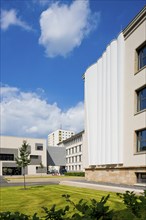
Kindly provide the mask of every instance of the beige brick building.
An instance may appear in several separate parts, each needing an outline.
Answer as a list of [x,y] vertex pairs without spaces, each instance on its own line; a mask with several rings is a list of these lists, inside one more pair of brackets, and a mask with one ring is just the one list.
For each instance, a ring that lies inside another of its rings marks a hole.
[[85,124],[86,122],[85,133],[87,145],[88,157],[88,165],[86,168],[86,179],[91,180],[105,182],[119,183],[131,185],[136,184],[142,184],[146,183],[146,6],[137,15],[119,35],[119,36],[108,45],[105,51],[97,62],[88,68],[84,75],[85,83]]

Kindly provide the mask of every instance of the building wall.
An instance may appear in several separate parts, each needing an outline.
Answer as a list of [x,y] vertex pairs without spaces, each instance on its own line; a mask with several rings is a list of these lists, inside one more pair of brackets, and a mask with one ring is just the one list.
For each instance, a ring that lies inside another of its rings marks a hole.
[[138,71],[137,66],[137,54],[136,50],[140,45],[146,41],[146,20],[142,20],[144,21],[138,25],[134,32],[129,32],[131,33],[127,34],[128,30],[125,30],[125,85],[125,92],[124,96],[125,104],[125,113],[124,117],[125,121],[124,138],[124,166],[139,166],[146,165],[146,151],[141,152],[137,153],[136,150],[136,136],[135,131],[141,129],[146,128],[146,108],[145,110],[141,112],[137,112],[136,103],[137,103],[136,90],[146,85],[146,66]]
[[[20,149],[23,143],[23,140],[26,140],[29,145],[31,146],[30,149],[31,154],[29,155],[35,155],[39,157],[36,159],[32,159],[30,165],[28,165],[27,172],[27,174],[36,174],[41,162],[45,168],[44,167],[43,172],[46,172],[47,161],[46,150],[46,140],[44,139],[23,138],[17,137],[5,136],[1,136],[0,138],[1,146],[0,150],[0,154],[4,153],[7,154],[14,154],[14,161],[10,161],[4,160],[6,161],[0,161],[0,175],[2,175],[2,167],[6,167],[9,165],[11,165],[11,167],[17,167],[16,163],[15,162],[15,157],[19,156],[19,147]],[[37,150],[36,147],[38,145],[43,146],[43,150]]]
[[62,141],[67,139],[74,135],[75,133],[76,132],[65,130],[60,129],[58,130],[57,130],[48,135],[48,146],[57,146],[58,144],[58,143],[62,142]]
[[86,125],[86,132],[88,144],[89,161],[89,165],[93,165],[118,164],[123,163],[123,112],[123,95],[124,87],[123,68],[124,40],[123,34],[121,33],[116,40],[113,40],[104,53],[100,59],[86,71],[85,76],[85,91]]
[[84,171],[84,167],[85,159],[84,161],[85,156],[83,156],[84,148],[84,144],[83,146],[84,140],[84,132],[81,132],[73,136],[68,139],[65,140],[58,145],[59,146],[63,146],[66,150],[66,167],[67,171],[71,172],[75,172]]
[[[146,107],[141,111],[137,111],[137,90],[146,86],[146,65],[139,69],[138,68],[138,49],[142,45],[146,45],[146,6],[130,23],[120,35],[107,48],[100,59],[85,72],[85,110],[86,114],[85,125],[86,123],[85,131],[88,148],[88,152],[89,160],[88,165],[85,170],[86,179],[96,181],[118,183],[131,185],[138,183],[146,183],[146,150],[137,151],[137,131],[146,130]],[[141,138],[140,136],[139,141],[140,143]],[[146,143],[144,139],[143,143]]]

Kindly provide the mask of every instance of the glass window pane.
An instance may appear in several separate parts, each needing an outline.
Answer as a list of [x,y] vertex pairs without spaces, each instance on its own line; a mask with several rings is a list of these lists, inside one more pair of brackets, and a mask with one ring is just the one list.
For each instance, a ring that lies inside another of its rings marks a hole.
[[145,45],[139,50],[138,55],[138,60],[139,64],[138,65],[139,69],[140,69],[146,65],[146,45]]
[[146,88],[144,88],[140,90],[137,92],[137,111],[140,111],[146,109]]
[[138,153],[140,151],[146,151],[146,129],[145,129],[141,131],[138,131],[137,134],[137,149]]

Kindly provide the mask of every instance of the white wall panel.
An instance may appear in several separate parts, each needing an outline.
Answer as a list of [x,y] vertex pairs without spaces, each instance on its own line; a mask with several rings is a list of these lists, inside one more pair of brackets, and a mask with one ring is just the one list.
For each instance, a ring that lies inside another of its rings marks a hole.
[[123,85],[123,51],[124,41],[123,36],[124,35],[120,34],[117,40],[112,41],[96,64],[95,64],[88,69],[85,74],[85,97],[86,119],[87,125],[86,130],[88,142],[89,161],[89,165],[98,165],[113,164],[122,163],[123,159],[122,145],[123,129],[123,94],[124,90]]

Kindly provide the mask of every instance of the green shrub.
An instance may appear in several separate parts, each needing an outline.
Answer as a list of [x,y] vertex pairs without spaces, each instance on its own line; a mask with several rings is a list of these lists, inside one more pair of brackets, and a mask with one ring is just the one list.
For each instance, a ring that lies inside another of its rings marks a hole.
[[85,176],[85,172],[68,172],[64,174],[67,176],[80,176],[84,177]]
[[135,194],[132,190],[132,192],[128,191],[127,191],[124,193],[117,193],[117,195],[121,198],[122,198],[123,201],[126,206],[131,212],[135,217],[142,219],[146,219],[146,210],[145,212],[146,208],[146,189],[140,196]]

